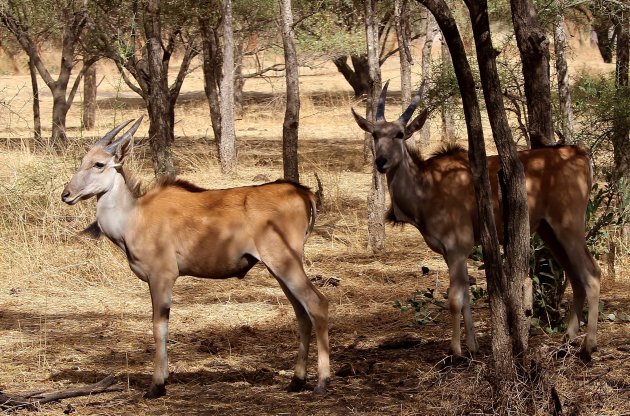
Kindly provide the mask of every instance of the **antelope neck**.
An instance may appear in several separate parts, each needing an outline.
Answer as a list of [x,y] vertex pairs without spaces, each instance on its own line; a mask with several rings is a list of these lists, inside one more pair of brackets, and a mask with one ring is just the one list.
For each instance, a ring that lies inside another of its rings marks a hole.
[[117,173],[110,189],[97,197],[96,218],[99,226],[105,235],[121,247],[124,243],[125,233],[129,219],[136,206],[136,200],[129,190],[121,173]]

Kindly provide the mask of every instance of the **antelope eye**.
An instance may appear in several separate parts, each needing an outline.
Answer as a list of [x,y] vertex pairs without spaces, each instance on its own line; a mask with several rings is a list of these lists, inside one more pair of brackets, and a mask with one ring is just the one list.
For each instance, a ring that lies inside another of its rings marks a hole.
[[104,167],[105,165],[105,163],[100,162],[96,162],[94,165],[94,167],[100,169]]
[[398,132],[395,137],[399,139],[405,138],[404,137],[404,132],[400,131],[402,132]]

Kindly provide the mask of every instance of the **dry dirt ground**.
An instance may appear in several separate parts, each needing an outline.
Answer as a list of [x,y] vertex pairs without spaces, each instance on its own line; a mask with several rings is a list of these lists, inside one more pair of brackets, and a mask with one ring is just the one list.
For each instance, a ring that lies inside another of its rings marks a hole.
[[[8,75],[0,77],[3,96],[0,161],[0,389],[9,395],[36,390],[55,390],[95,382],[112,373],[125,390],[41,405],[40,414],[118,415],[209,414],[402,414],[492,414],[492,377],[488,305],[482,301],[475,305],[473,314],[482,352],[466,365],[449,366],[444,363],[450,337],[449,312],[435,308],[435,321],[419,327],[412,324],[413,314],[393,308],[396,300],[404,301],[416,291],[433,288],[440,298],[449,283],[444,262],[428,249],[415,229],[387,227],[386,253],[374,255],[366,251],[366,200],[371,170],[362,160],[362,134],[350,118],[350,105],[358,106],[341,77],[329,66],[303,72],[300,144],[302,182],[315,187],[314,171],[323,179],[325,202],[305,251],[307,274],[322,281],[338,278],[338,286],[324,284],[320,290],[330,299],[330,326],[332,382],[326,397],[313,397],[310,391],[286,394],[297,352],[298,338],[293,310],[273,278],[261,267],[254,268],[244,280],[205,280],[183,277],[177,282],[171,316],[169,348],[171,378],[167,396],[150,402],[141,398],[150,381],[153,351],[148,287],[130,273],[124,256],[107,240],[93,241],[77,233],[94,219],[94,200],[70,208],[62,204],[58,195],[86,148],[117,121],[144,114],[142,101],[127,90],[111,68],[100,66],[97,128],[86,132],[79,127],[80,96],[72,109],[68,122],[72,142],[65,155],[34,148],[29,144],[30,109],[28,76]],[[605,319],[605,314],[630,312],[628,258],[620,257],[616,282],[604,275],[601,296],[604,311],[599,328],[599,350],[588,366],[571,354],[560,361],[552,358],[562,336],[532,332],[531,347],[538,363],[536,384],[515,386],[508,406],[517,414],[528,397],[534,397],[536,414],[550,412],[550,391],[555,389],[566,414],[630,414],[630,323]],[[261,173],[272,180],[281,176],[282,77],[247,82],[244,112],[237,124],[239,171],[233,179],[220,175],[213,145],[206,139],[211,132],[199,69],[188,77],[177,110],[175,158],[182,176],[204,187],[225,187],[257,183],[252,179]],[[149,182],[151,177],[145,139],[148,122],[143,123],[129,168]],[[483,273],[472,260],[469,267],[479,286],[486,287]],[[314,339],[309,362],[309,387],[314,386]],[[50,96],[44,93],[44,123],[49,122]],[[388,117],[396,117],[399,106],[390,101]],[[385,77],[396,78],[395,67],[387,67]]]

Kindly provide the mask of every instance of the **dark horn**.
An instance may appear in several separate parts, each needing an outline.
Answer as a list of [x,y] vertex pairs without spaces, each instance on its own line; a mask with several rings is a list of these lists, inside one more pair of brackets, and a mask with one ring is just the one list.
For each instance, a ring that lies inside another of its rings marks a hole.
[[119,139],[107,146],[105,150],[112,154],[116,151],[116,148],[130,141],[130,140],[139,127],[143,119],[142,115]]
[[390,80],[388,80],[383,87],[382,91],[381,91],[377,106],[377,109],[375,119],[377,121],[383,121],[384,119],[385,101],[386,98],[389,81]]
[[103,147],[107,146],[118,133],[132,121],[134,120],[132,119],[129,120],[124,122],[120,124],[113,129],[111,130],[95,143],[95,146],[99,146]]
[[408,122],[415,111],[417,106],[422,99],[424,94],[425,84],[423,80],[417,94],[413,98],[409,106],[399,118],[399,122],[400,120],[405,126]]

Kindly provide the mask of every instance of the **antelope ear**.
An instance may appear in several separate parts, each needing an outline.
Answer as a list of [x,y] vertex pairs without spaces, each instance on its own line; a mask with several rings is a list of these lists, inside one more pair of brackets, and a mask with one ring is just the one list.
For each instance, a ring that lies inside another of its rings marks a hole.
[[405,139],[410,137],[417,131],[422,128],[428,118],[429,110],[428,108],[425,108],[412,122],[407,125],[406,130],[406,134]]
[[373,133],[374,129],[374,125],[365,118],[360,115],[352,108],[352,112],[355,119],[359,127],[363,130],[369,133]]

